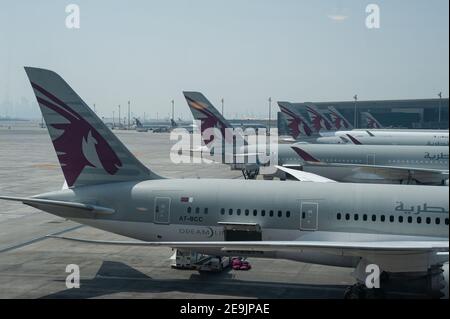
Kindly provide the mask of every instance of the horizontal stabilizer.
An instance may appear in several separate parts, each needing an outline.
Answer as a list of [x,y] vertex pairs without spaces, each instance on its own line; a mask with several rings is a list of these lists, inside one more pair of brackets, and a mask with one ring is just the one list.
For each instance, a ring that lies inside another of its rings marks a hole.
[[108,215],[115,213],[115,210],[110,208],[95,205],[73,202],[59,201],[53,200],[32,198],[26,197],[10,197],[0,196],[0,200],[18,201],[30,206],[41,209],[45,207],[48,208],[68,208],[78,210],[81,212],[88,212],[93,214]]

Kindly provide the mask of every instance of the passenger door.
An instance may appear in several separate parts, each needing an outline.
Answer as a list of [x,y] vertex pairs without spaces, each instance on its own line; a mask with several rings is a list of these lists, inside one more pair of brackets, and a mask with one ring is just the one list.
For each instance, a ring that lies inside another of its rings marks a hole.
[[300,229],[303,230],[309,231],[313,231],[317,230],[318,226],[318,204],[319,203],[315,202],[306,201],[301,203],[300,225]]
[[170,222],[170,209],[171,199],[167,197],[156,197],[155,200],[154,215],[154,219],[155,223],[164,224],[169,224]]
[[375,154],[368,154],[367,157],[367,164],[370,165],[375,165]]

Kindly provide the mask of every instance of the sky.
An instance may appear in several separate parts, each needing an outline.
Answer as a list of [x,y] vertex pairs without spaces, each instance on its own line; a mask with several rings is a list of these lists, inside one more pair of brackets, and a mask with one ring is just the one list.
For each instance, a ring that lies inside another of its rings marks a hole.
[[[121,104],[123,110],[130,99],[133,116],[159,118],[168,117],[171,111],[171,99],[175,101],[175,116],[190,120],[191,116],[182,94],[183,89],[201,91],[219,108],[221,98],[225,99],[225,116],[232,118],[268,117],[268,99],[296,102],[312,101],[316,102],[350,100],[357,93],[360,100],[434,98],[441,90],[447,98],[449,87],[449,0],[320,0],[183,0],[140,1],[98,0],[39,0],[0,0],[0,116],[39,118],[39,110],[22,66],[48,68],[60,74],[91,107],[95,103],[98,114],[110,118]],[[80,29],[66,28],[66,5],[74,3],[80,7]],[[380,8],[380,29],[366,28],[366,6],[372,2]]]

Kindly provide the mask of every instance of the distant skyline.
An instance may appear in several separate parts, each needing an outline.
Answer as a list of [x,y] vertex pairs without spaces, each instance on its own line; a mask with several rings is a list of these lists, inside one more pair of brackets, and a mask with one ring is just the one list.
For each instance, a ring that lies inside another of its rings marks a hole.
[[[134,116],[167,117],[171,112],[171,100],[175,100],[175,118],[191,119],[191,115],[182,94],[183,89],[201,91],[220,109],[220,99],[225,98],[225,117],[268,117],[268,98],[297,102],[312,101],[316,102],[350,100],[357,93],[360,100],[436,98],[440,91],[446,99],[449,94],[449,0],[394,0],[372,1],[337,0],[320,1],[306,0],[255,0],[239,1],[191,0],[142,1],[70,0],[12,1],[0,0],[0,116],[39,118],[40,113],[23,69],[26,65],[51,69],[60,74],[91,107],[95,104],[99,115],[110,118],[120,103],[124,115],[130,99]],[[80,7],[80,29],[69,29],[65,27],[66,7],[70,2]],[[371,2],[380,7],[380,29],[367,29],[365,8]],[[273,101],[273,114],[279,109]]]

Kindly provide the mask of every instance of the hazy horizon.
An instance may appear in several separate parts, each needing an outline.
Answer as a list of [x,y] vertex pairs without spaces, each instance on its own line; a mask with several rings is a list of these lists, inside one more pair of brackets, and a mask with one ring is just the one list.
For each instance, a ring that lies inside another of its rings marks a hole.
[[[51,69],[59,73],[91,107],[95,104],[99,115],[110,118],[120,103],[124,115],[127,101],[131,100],[133,115],[142,117],[145,111],[147,118],[167,117],[171,110],[171,99],[175,101],[176,118],[190,119],[191,115],[182,94],[183,89],[201,91],[219,108],[221,98],[225,99],[225,117],[268,117],[268,98],[297,102],[348,101],[357,93],[360,100],[413,99],[436,98],[440,90],[447,99],[449,92],[449,2],[445,0],[420,1],[416,0],[370,1],[380,6],[381,29],[368,29],[365,24],[367,2],[347,0],[314,1],[310,0],[260,1],[242,1],[232,0],[224,2],[203,0],[185,1],[103,1],[69,1],[46,0],[31,2],[22,0],[11,2],[0,0],[0,75],[0,117],[39,118],[39,110],[22,66],[33,66]],[[70,2],[80,6],[80,29],[67,29],[65,8]],[[274,101],[272,112],[278,111]]]

